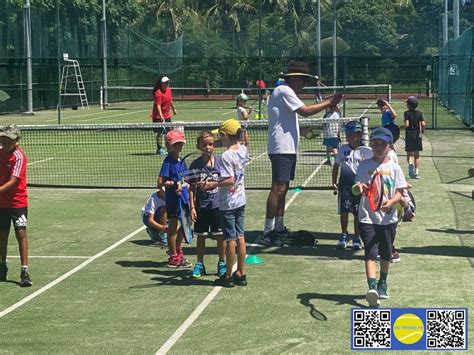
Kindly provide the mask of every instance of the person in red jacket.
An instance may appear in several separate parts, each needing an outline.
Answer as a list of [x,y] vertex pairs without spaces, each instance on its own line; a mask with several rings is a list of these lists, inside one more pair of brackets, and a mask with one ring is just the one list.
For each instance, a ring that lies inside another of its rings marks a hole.
[[28,208],[26,170],[27,162],[26,156],[18,144],[20,137],[20,132],[16,125],[12,124],[7,126],[0,126],[0,142],[1,146],[0,153],[0,281],[7,281],[8,268],[6,263],[8,239],[12,221],[19,247],[21,265],[20,282],[20,287],[28,287],[33,285],[29,275],[28,262],[28,252],[27,223]]

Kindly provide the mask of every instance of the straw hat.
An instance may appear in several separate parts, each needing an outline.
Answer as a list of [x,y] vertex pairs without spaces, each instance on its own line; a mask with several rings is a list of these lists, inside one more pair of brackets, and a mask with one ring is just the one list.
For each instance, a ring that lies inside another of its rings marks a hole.
[[294,76],[303,76],[311,78],[314,78],[314,76],[309,74],[309,67],[307,62],[299,61],[293,61],[288,64],[287,70],[282,75],[283,77]]

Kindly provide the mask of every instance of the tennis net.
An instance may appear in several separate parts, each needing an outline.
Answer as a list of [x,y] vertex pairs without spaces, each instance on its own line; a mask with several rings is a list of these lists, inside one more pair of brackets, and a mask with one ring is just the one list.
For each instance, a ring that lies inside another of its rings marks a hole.
[[[28,157],[28,178],[30,186],[103,188],[154,188],[164,156],[156,155],[156,147],[155,132],[176,127],[183,127],[187,141],[182,155],[195,151],[196,139],[200,131],[218,128],[221,122],[189,123],[176,123],[167,124],[85,125],[21,126],[22,136],[21,145]],[[301,137],[298,152],[298,159],[296,177],[291,186],[312,189],[330,189],[332,167],[327,165],[326,150],[323,144],[323,121],[319,119],[300,119]],[[246,169],[246,189],[267,189],[271,184],[271,167],[267,152],[267,141],[268,121],[250,121],[247,129],[250,137],[249,150],[251,159]],[[356,120],[361,121],[367,134],[368,119],[359,117],[336,120],[341,130],[341,141],[345,142],[343,127],[350,121]],[[222,154],[222,148],[217,148],[215,154]]]

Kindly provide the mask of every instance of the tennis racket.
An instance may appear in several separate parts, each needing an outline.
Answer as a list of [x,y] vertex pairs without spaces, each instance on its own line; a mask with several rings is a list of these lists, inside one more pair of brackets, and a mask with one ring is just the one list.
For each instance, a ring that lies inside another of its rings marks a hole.
[[189,205],[183,201],[183,200],[182,196],[179,196],[178,201],[178,217],[181,227],[183,233],[184,239],[187,244],[191,244],[193,239],[193,232],[192,225],[190,217],[190,212]]
[[369,203],[369,208],[373,211],[379,211],[382,205],[383,200],[384,184],[383,175],[379,172],[376,171],[373,175],[370,182],[368,187],[366,193]]
[[394,207],[397,212],[397,225],[399,225],[403,222],[404,218],[405,210],[401,203],[399,202],[397,202],[394,206]]
[[420,138],[422,138],[423,134],[423,121],[418,121],[419,137]]

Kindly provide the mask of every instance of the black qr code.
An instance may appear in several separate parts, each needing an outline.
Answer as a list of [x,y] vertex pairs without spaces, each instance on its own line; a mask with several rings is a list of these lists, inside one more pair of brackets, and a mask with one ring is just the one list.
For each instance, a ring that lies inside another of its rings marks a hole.
[[391,310],[354,310],[353,317],[353,326],[352,331],[353,345],[353,349],[372,348],[391,349]]
[[467,349],[466,338],[466,309],[426,309],[426,349]]

